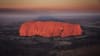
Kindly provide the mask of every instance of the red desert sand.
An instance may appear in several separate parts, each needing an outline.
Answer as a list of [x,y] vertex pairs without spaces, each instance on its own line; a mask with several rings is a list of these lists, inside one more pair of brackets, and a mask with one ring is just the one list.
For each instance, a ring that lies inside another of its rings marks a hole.
[[22,24],[19,30],[19,35],[22,36],[33,36],[37,35],[48,38],[53,37],[60,36],[62,38],[70,36],[75,36],[82,35],[82,30],[80,26],[80,24],[74,24],[62,22],[48,21],[34,21],[32,22],[26,22]]

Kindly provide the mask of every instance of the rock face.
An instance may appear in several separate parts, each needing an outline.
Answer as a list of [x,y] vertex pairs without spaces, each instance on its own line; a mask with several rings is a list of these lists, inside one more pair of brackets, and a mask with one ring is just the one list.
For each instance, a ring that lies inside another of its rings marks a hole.
[[52,37],[59,36],[63,38],[63,37],[74,36],[81,35],[82,34],[82,30],[79,24],[73,24],[61,22],[49,21],[35,21],[31,22],[26,22],[22,24],[19,30],[19,35],[22,36],[32,36],[37,35],[49,38],[50,37]]

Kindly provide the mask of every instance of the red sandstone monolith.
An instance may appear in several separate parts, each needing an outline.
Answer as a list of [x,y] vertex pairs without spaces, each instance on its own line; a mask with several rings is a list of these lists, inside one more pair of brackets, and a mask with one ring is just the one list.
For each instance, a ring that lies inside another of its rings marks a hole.
[[19,35],[22,36],[32,36],[39,35],[40,36],[49,38],[50,37],[54,37],[59,36],[63,38],[63,37],[74,36],[82,35],[82,30],[79,24],[73,24],[61,22],[49,21],[35,21],[31,22],[26,22],[22,24],[19,30]]

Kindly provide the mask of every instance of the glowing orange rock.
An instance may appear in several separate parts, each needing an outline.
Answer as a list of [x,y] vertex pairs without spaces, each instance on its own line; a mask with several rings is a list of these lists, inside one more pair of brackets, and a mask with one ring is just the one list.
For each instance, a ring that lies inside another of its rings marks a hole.
[[47,21],[34,21],[32,22],[26,22],[23,24],[21,26],[19,30],[19,35],[22,36],[30,36],[39,35],[45,37],[53,37],[58,36],[63,37],[72,36],[81,35],[82,34],[82,30],[79,24],[72,24],[61,22]]

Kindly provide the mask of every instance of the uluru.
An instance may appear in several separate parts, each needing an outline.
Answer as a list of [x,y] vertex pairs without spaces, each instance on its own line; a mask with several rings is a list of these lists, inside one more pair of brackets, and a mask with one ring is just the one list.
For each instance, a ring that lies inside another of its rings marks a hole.
[[26,22],[21,25],[19,31],[19,35],[22,36],[33,36],[37,35],[48,38],[52,37],[61,36],[59,37],[64,38],[70,36],[75,36],[82,35],[82,29],[80,25],[81,24],[75,24],[62,22],[50,21],[33,21],[29,22]]

